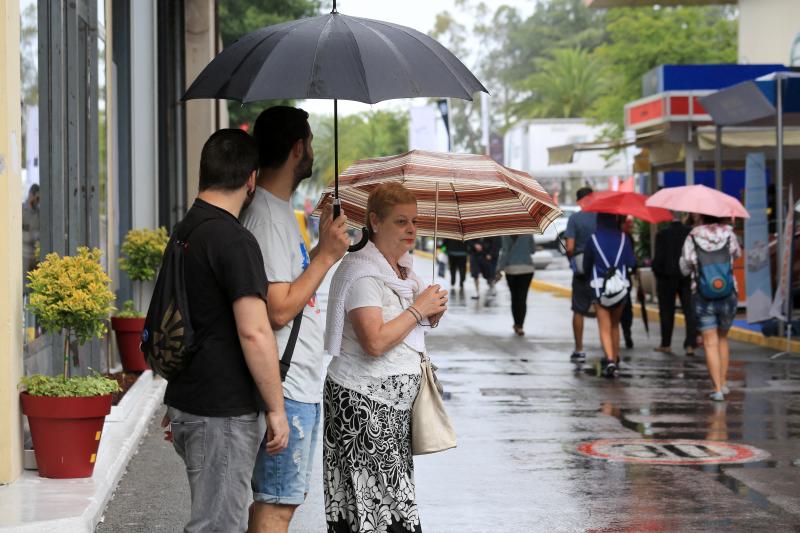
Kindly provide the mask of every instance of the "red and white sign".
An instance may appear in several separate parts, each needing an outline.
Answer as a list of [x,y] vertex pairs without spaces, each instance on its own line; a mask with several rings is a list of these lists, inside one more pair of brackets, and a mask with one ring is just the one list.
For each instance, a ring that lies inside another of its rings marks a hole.
[[654,439],[601,439],[580,444],[576,449],[580,454],[613,462],[619,462],[662,465],[678,465],[727,464],[745,463],[765,460],[770,454],[752,446],[725,442],[681,439],[664,440]]
[[628,103],[624,106],[625,116],[625,128],[637,130],[656,125],[672,122],[684,122],[711,123],[712,119],[699,102],[699,98],[715,91],[668,91]]

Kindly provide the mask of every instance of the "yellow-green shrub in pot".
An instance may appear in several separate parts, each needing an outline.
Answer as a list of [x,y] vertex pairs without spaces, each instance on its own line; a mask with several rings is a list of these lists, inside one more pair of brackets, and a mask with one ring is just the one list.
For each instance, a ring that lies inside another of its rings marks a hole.
[[64,333],[64,370],[61,376],[32,375],[21,379],[21,400],[23,412],[28,416],[40,476],[59,478],[88,477],[92,474],[105,417],[110,411],[112,393],[119,389],[117,382],[95,373],[89,376],[70,376],[70,348],[72,339],[81,345],[93,338],[101,338],[106,332],[106,322],[113,309],[114,295],[110,288],[110,279],[100,263],[100,250],[81,247],[74,256],[61,256],[51,252],[28,276],[30,293],[29,308],[36,315],[38,323],[47,333]]

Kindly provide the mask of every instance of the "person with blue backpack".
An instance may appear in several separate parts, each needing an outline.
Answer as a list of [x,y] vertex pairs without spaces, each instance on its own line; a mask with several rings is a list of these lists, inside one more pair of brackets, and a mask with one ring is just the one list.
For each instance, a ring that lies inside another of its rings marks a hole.
[[725,224],[721,218],[702,214],[695,215],[696,225],[685,240],[679,264],[682,274],[692,276],[692,300],[697,328],[702,335],[707,367],[715,390],[709,396],[711,400],[722,401],[729,391],[727,385],[727,374],[729,359],[729,348],[727,336],[736,313],[738,302],[737,291],[732,262],[741,255],[741,248],[731,225]]
[[599,333],[604,355],[602,362],[602,374],[609,378],[617,377],[619,373],[620,333],[620,323],[631,285],[630,278],[636,266],[636,260],[630,238],[621,229],[621,223],[625,217],[604,213],[598,213],[595,232],[587,243],[584,254],[584,270],[589,276],[591,280],[590,284],[594,292],[595,304]]

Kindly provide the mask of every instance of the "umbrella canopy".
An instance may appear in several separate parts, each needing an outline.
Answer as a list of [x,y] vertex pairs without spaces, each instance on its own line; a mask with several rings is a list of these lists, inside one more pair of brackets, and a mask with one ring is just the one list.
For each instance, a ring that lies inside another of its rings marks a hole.
[[655,207],[648,207],[645,203],[647,196],[640,193],[619,191],[600,191],[589,194],[577,202],[583,211],[623,215],[630,215],[650,223],[664,222],[672,220],[672,215],[668,210]]
[[[561,213],[555,202],[534,178],[524,172],[504,167],[485,155],[443,153],[415,150],[403,154],[357,161],[341,174],[340,197],[351,227],[360,227],[366,223],[366,206],[369,193],[380,184],[393,181],[401,183],[417,196],[419,213],[418,234],[428,236],[436,234],[441,237],[465,240],[490,236],[532,233],[542,233]],[[332,201],[332,191],[329,187],[323,194],[316,211]]]
[[732,217],[749,218],[749,213],[736,198],[717,190],[701,185],[689,185],[661,189],[647,199],[646,205],[652,207],[659,207],[674,210],[702,214],[724,218]]
[[414,29],[392,23],[343,15],[337,12],[334,3],[334,11],[329,14],[291,21],[262,28],[246,35],[224,49],[198,76],[186,92],[183,99],[206,98],[230,99],[245,102],[273,99],[342,99],[373,103],[389,99],[413,97],[454,97],[471,100],[474,93],[487,90],[461,61],[434,39]]

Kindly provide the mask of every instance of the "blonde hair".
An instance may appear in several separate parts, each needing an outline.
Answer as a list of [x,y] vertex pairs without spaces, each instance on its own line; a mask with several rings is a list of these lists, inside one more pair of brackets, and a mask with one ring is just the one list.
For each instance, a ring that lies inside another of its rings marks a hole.
[[386,218],[393,207],[398,205],[417,204],[417,200],[413,193],[401,184],[396,182],[389,182],[378,185],[370,194],[367,201],[366,220],[366,224],[371,233],[373,230],[370,217],[370,213],[375,213],[378,219],[382,220]]

